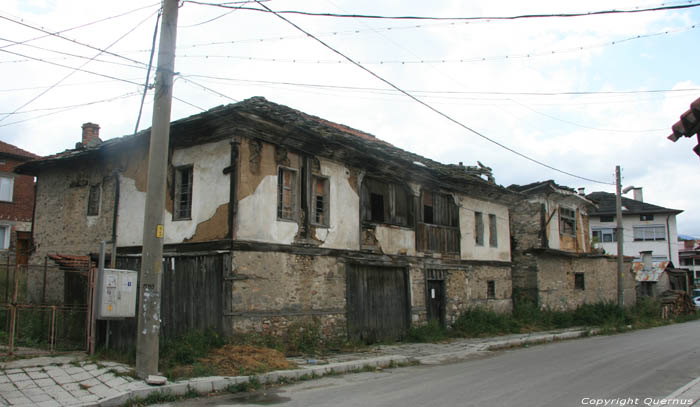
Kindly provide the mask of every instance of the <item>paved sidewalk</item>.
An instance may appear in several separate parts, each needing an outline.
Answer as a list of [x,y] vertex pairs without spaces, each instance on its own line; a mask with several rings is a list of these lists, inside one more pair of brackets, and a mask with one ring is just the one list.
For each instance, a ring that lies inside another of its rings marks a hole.
[[[0,364],[0,406],[119,406],[130,400],[141,399],[154,392],[160,392],[178,395],[193,391],[203,394],[223,391],[229,386],[250,381],[250,376],[220,377],[207,377],[168,383],[163,386],[152,386],[125,374],[131,371],[130,367],[114,362],[94,362],[85,360],[85,355],[74,355],[26,359]],[[290,358],[299,367],[293,370],[277,371],[256,376],[261,383],[272,383],[309,377],[352,372],[369,367],[386,367],[411,363],[437,364],[466,359],[493,350],[575,338],[588,335],[591,331],[579,330],[565,330],[553,332],[515,335],[484,339],[463,339],[437,344],[403,344],[378,346],[367,352],[338,354],[326,358],[312,359]],[[700,406],[700,378],[685,386],[666,398],[692,399],[696,406]]]

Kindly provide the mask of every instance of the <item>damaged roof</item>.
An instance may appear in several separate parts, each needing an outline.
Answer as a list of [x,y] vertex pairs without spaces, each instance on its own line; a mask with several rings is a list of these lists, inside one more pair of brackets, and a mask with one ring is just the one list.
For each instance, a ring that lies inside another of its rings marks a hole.
[[696,154],[700,156],[700,97],[691,103],[690,108],[680,116],[680,120],[672,125],[672,134],[667,137],[671,141],[676,142],[681,137],[691,137],[696,134],[699,143],[692,149]]
[[585,196],[578,193],[573,188],[557,184],[554,180],[546,180],[544,181],[539,181],[524,185],[513,184],[507,187],[510,190],[527,195],[536,195],[544,192],[545,194],[553,192],[559,194],[567,196],[574,196],[586,202],[591,205],[596,205]]
[[[622,214],[654,214],[658,213],[679,214],[684,210],[672,209],[663,207],[624,197],[622,197]],[[591,215],[616,215],[616,194],[605,192],[594,192],[587,195],[587,198],[598,204],[598,208],[591,213]]]
[[37,155],[5,142],[0,141],[0,155],[7,155],[26,160],[32,160],[42,158]]
[[[412,179],[441,186],[449,186],[457,190],[468,190],[481,193],[494,192],[501,197],[512,195],[511,191],[483,178],[485,174],[482,168],[443,164],[396,147],[370,134],[308,114],[289,107],[271,102],[262,97],[253,97],[237,103],[215,107],[207,111],[171,122],[170,139],[171,147],[190,146],[239,135],[256,138],[297,151],[320,156],[400,180]],[[130,143],[143,142],[150,136],[150,128],[136,134],[108,140],[96,146],[73,149],[24,164],[16,168],[16,172],[34,175],[49,168],[76,160],[98,157],[106,153],[119,151]]]

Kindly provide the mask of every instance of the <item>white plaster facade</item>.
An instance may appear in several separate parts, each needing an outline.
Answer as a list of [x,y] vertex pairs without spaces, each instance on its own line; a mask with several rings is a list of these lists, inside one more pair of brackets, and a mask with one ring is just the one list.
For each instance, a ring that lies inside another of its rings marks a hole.
[[[640,220],[640,214],[623,214],[622,220],[624,233],[623,247],[625,256],[630,256],[639,259],[641,251],[651,251],[653,260],[656,261],[672,261],[675,267],[679,264],[679,245],[676,219],[676,215],[672,213],[658,213],[654,215],[654,220],[646,221]],[[665,236],[664,240],[643,241],[634,241],[634,228],[639,226],[654,226],[663,227],[665,232]],[[591,216],[590,225],[592,231],[616,228],[616,222],[600,222],[600,216]],[[617,255],[617,242],[598,242],[597,247],[604,249],[607,254]]]
[[[460,250],[462,259],[469,260],[510,261],[510,238],[509,211],[507,206],[460,195],[456,198],[459,206],[460,238]],[[475,212],[479,212],[483,214],[484,245],[477,245],[475,235]],[[487,216],[492,214],[496,216],[497,247],[490,247],[490,239],[489,216]]]

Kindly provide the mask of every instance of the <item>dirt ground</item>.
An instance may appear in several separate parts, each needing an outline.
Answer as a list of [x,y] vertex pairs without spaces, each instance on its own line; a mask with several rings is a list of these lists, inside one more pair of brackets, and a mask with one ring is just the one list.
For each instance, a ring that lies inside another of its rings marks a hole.
[[215,369],[217,374],[223,376],[232,376],[251,373],[262,373],[275,370],[291,369],[296,366],[287,360],[284,354],[276,350],[245,345],[234,345],[228,344],[211,352],[206,358],[200,359],[200,363]]

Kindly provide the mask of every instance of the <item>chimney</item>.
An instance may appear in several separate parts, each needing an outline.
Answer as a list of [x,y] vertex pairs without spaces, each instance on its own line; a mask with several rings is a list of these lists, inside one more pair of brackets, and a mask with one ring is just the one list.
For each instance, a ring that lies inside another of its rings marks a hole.
[[642,188],[640,187],[636,187],[634,188],[633,189],[633,196],[634,200],[641,202],[643,202],[643,197]]
[[578,193],[578,195],[583,196],[585,196],[585,187],[579,187],[578,189],[577,187]]
[[643,270],[651,270],[653,269],[652,258],[652,251],[643,251],[639,253],[642,260],[643,266]]
[[88,122],[82,125],[82,148],[93,147],[98,145],[103,142],[99,137],[99,132],[100,126],[97,124]]

